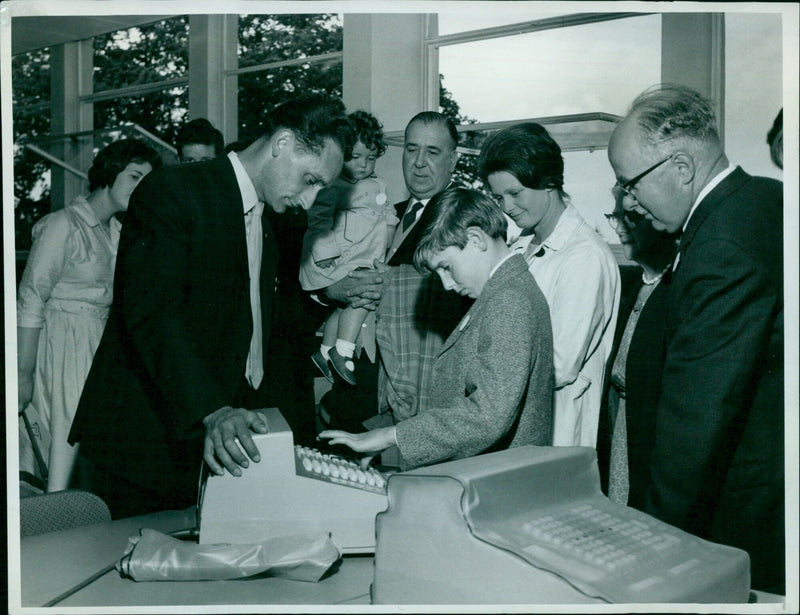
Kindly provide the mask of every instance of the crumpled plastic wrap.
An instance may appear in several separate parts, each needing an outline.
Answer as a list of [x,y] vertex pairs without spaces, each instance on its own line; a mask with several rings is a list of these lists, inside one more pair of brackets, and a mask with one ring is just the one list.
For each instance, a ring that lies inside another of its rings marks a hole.
[[315,583],[341,558],[341,553],[332,541],[329,534],[276,537],[254,544],[200,544],[180,540],[151,529],[141,529],[139,535],[131,536],[122,558],[115,566],[120,573],[137,581],[184,581],[227,580],[267,573],[272,576]]

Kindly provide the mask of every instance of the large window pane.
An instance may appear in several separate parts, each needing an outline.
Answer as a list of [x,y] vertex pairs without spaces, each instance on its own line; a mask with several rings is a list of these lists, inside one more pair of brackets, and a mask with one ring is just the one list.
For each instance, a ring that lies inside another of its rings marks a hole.
[[[94,107],[94,126],[96,130],[108,128],[114,128],[127,123],[134,123],[170,144],[174,142],[177,128],[185,121],[188,109],[188,87],[183,86],[169,88],[146,94],[95,102]],[[101,147],[105,144],[95,143],[95,147]]]
[[182,76],[188,73],[188,17],[180,16],[140,27],[135,27],[95,37],[94,42],[94,92],[141,84],[151,83]]
[[783,60],[782,15],[773,13],[731,13],[725,14],[725,144],[727,152],[736,152],[735,161],[751,174],[770,176],[781,180],[783,172],[771,161],[766,136],[778,112],[782,108],[783,90],[782,77],[784,73]]
[[556,29],[442,47],[439,54],[439,68],[445,86],[459,105],[464,116],[483,122],[594,112],[598,111],[620,115],[639,92],[660,80],[661,46],[661,19],[658,14]]
[[489,11],[485,5],[473,6],[469,3],[458,3],[457,10],[448,11],[444,10],[438,14],[438,34],[446,35],[468,31],[507,25],[522,22],[555,17],[564,13],[552,12],[545,13],[533,10],[531,4],[521,2],[519,6],[507,5],[500,8],[494,7]]
[[304,93],[323,92],[340,97],[342,93],[342,61],[320,62],[243,74],[238,77],[238,103],[239,133],[241,141],[256,137],[262,128],[261,121],[265,112],[280,103]]
[[268,15],[241,15],[239,21],[239,64],[241,68],[267,63],[279,62],[342,51],[343,40],[341,14],[270,14]]
[[12,58],[13,136],[15,228],[16,250],[28,250],[31,243],[31,226],[42,216],[50,211],[50,165],[45,159],[23,146],[26,142],[50,132],[50,50],[46,49],[18,54]]

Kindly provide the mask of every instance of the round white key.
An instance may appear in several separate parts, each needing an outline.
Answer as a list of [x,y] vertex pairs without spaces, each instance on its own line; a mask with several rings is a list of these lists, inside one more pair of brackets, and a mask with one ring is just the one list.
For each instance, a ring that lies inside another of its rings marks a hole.
[[310,472],[311,470],[312,472],[312,464],[310,460],[306,457],[305,456],[302,460],[302,464],[305,470]]

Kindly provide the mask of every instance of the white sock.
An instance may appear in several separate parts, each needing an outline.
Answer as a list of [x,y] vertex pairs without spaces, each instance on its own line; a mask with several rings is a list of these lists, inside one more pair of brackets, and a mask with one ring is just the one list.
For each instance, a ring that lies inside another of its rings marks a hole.
[[324,344],[323,343],[320,347],[320,352],[323,357],[326,361],[330,359],[329,354],[332,347]]
[[348,342],[341,339],[337,339],[335,346],[337,351],[342,357],[351,358],[354,356],[355,347],[355,343]]

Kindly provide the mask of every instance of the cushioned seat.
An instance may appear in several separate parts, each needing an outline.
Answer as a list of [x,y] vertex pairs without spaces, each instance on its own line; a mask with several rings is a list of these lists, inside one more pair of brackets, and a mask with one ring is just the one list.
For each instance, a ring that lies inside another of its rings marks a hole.
[[20,498],[20,523],[21,537],[36,535],[51,532],[102,522],[111,521],[111,516],[108,506],[100,497],[87,491],[72,489]]

